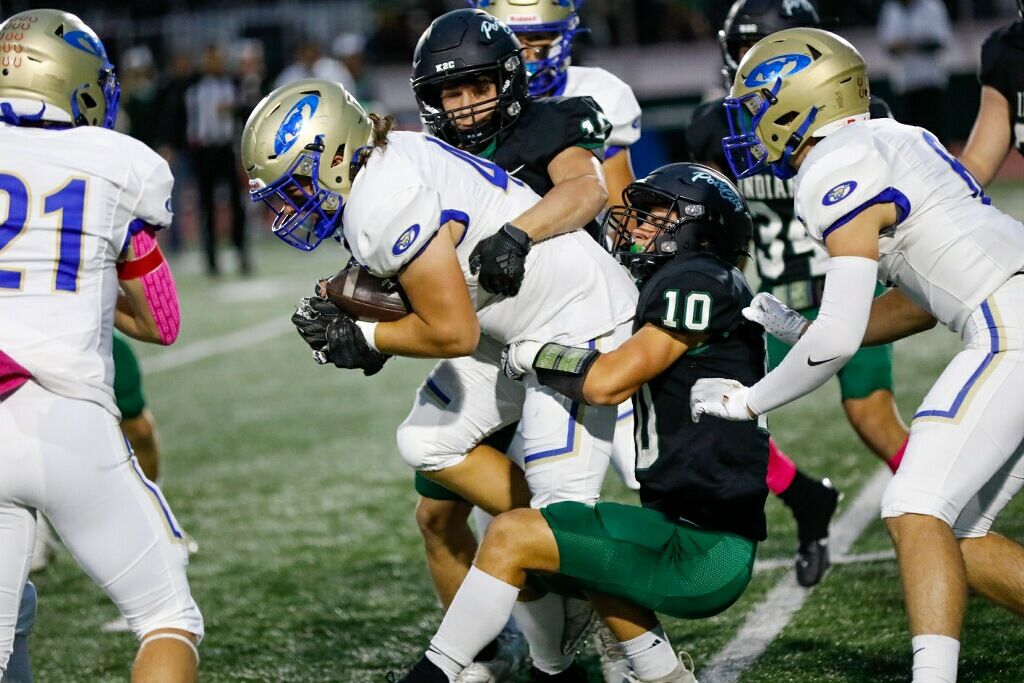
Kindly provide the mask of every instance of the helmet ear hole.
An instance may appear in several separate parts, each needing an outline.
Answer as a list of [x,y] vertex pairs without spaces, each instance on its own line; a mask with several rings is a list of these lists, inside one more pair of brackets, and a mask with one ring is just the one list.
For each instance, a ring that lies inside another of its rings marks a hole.
[[794,111],[790,111],[775,119],[774,123],[780,126],[784,126],[788,125],[794,121],[798,117],[798,112]]
[[85,107],[89,109],[95,108],[97,104],[94,98],[87,92],[81,92],[80,95],[81,100]]

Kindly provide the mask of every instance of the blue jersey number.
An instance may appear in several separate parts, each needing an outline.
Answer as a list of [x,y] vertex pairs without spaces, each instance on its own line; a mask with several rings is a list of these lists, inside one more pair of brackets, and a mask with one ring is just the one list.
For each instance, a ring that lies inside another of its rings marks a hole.
[[440,140],[427,136],[428,140],[472,166],[478,173],[494,186],[504,191],[508,191],[508,185],[510,180],[521,186],[525,184],[521,181],[512,177],[502,168],[491,162],[454,147]]
[[[84,211],[87,181],[83,179],[72,179],[59,189],[45,196],[43,204],[43,215],[61,212],[57,258],[54,271],[54,289],[58,291],[78,292],[78,276],[81,264]],[[6,193],[8,200],[7,214],[0,226],[0,252],[4,251],[26,229],[29,213],[29,190],[23,181],[15,175],[0,173],[0,192]],[[15,270],[0,270],[0,289],[21,289],[23,272]]]
[[971,192],[971,197],[980,198],[984,204],[990,204],[991,200],[985,195],[981,186],[966,167],[957,159],[951,155],[947,151],[933,134],[927,131],[923,131],[923,136],[925,140],[940,157],[950,165],[954,172],[958,174],[964,181]]

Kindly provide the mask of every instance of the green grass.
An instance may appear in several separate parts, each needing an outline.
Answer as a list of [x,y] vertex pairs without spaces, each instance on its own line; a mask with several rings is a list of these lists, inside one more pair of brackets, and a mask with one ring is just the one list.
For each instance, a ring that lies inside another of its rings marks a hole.
[[[375,378],[315,366],[301,340],[290,334],[146,378],[146,391],[163,439],[163,488],[183,526],[202,544],[189,569],[193,590],[206,618],[207,636],[202,648],[204,681],[382,681],[388,669],[400,669],[417,658],[440,619],[412,516],[414,500],[410,472],[394,451],[394,428],[407,412],[412,394],[431,364],[397,359]],[[895,563],[889,561],[835,568],[743,681],[902,681],[908,678],[910,652]],[[125,681],[136,644],[130,633],[102,633],[100,626],[116,617],[115,609],[64,553],[36,581],[42,598],[32,648],[38,682]],[[275,243],[259,248],[259,281],[228,280],[212,285],[196,274],[179,277],[186,320],[180,345],[224,334],[277,317],[285,321],[316,277],[336,271],[345,261],[339,250],[304,256]],[[833,384],[772,416],[771,429],[782,445],[809,473],[832,478],[851,500],[878,466],[844,421]],[[1019,621],[973,599],[963,644],[963,681],[1020,681],[1024,670]],[[777,570],[757,575],[743,598],[727,612],[709,621],[667,623],[673,641],[703,664],[734,635],[749,611],[783,574]],[[938,330],[897,346],[897,385],[901,411],[906,419],[959,343],[953,334]],[[770,538],[760,547],[760,558],[790,557],[796,541],[788,511],[775,499],[768,500]],[[1024,510],[1019,501],[1008,509],[996,527],[1017,538],[1024,536]],[[876,521],[855,545],[855,552],[890,548],[883,529]],[[609,481],[609,497],[629,500],[617,483]],[[247,287],[266,296],[239,302]],[[146,347],[140,354],[148,358],[167,351]],[[593,670],[594,656],[583,658]]]

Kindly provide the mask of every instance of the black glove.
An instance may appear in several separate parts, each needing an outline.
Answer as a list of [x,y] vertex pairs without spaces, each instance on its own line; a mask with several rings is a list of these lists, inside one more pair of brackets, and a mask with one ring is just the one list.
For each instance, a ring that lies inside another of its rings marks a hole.
[[477,244],[470,256],[469,263],[471,273],[475,275],[479,272],[479,285],[489,293],[514,297],[519,292],[525,273],[525,261],[532,244],[529,234],[509,223],[507,223],[493,235],[482,240]]
[[321,363],[332,362],[339,368],[363,370],[364,375],[371,376],[380,371],[390,356],[373,350],[368,344],[362,331],[351,317],[343,314],[328,322],[326,329],[327,346],[314,354],[314,358]]
[[327,327],[330,322],[343,314],[341,310],[326,298],[316,296],[300,299],[299,306],[290,319],[306,343],[315,351],[320,351],[327,343]]

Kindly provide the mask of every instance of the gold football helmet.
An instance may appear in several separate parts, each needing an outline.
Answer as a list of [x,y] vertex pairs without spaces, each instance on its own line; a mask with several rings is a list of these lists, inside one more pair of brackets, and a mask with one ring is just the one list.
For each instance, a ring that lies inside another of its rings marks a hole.
[[120,87],[103,45],[95,33],[75,15],[54,9],[38,9],[16,14],[0,24],[0,119],[17,126],[46,121],[76,125],[98,125],[112,129],[117,115]]
[[246,123],[241,140],[242,162],[248,176],[251,200],[265,202],[276,216],[272,226],[274,233],[288,244],[305,251],[312,251],[325,239],[334,235],[340,227],[343,203],[351,188],[361,151],[367,147],[373,127],[366,113],[354,98],[340,84],[320,79],[304,79],[284,86],[272,92],[257,105]]
[[542,52],[536,60],[527,60],[527,71],[530,77],[529,87],[531,96],[559,95],[564,88],[571,59],[573,36],[580,31],[576,0],[475,0],[476,6],[494,16],[510,27],[516,33],[524,37],[537,34],[553,34],[553,40]]
[[760,172],[770,166],[776,176],[785,179],[796,175],[789,160],[803,148],[811,137],[822,137],[840,125],[867,118],[869,109],[869,84],[864,60],[856,49],[843,38],[824,30],[803,27],[779,31],[757,42],[741,61],[729,96],[725,101],[731,135],[722,141],[727,159],[736,177],[745,178]]

